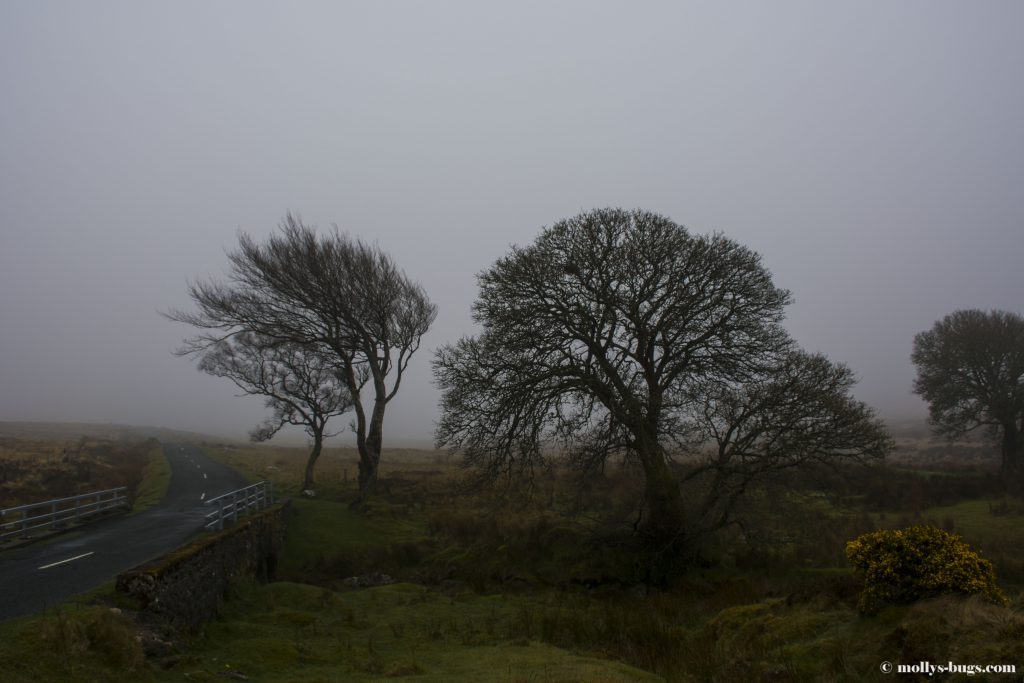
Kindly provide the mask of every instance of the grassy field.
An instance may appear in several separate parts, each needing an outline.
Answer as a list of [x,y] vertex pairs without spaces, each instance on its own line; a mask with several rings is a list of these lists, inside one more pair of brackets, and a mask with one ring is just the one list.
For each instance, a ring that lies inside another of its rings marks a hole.
[[0,423],[0,507],[8,507],[123,486],[129,488],[129,498],[138,509],[150,506],[162,498],[170,479],[170,470],[157,441],[119,430],[88,430],[91,435],[75,435],[67,425],[52,425],[52,432],[42,425],[25,426],[19,423]]
[[[1014,564],[1024,528],[1018,499],[967,499],[941,506],[929,502],[975,495],[976,472],[930,466],[922,473],[911,458],[901,462],[898,476],[885,469],[855,485],[878,490],[874,498],[850,496],[841,483],[835,491],[818,479],[793,481],[749,497],[747,515],[756,519],[742,539],[726,533],[710,551],[719,561],[690,571],[671,589],[656,592],[632,581],[622,550],[606,546],[606,522],[568,512],[578,500],[569,480],[548,481],[528,492],[462,493],[458,486],[459,471],[445,454],[428,451],[387,452],[381,494],[369,508],[355,513],[347,504],[354,495],[355,452],[335,449],[325,453],[315,499],[298,498],[280,575],[290,581],[316,584],[326,605],[313,610],[305,603],[306,623],[284,627],[283,639],[301,643],[323,623],[335,623],[337,611],[354,610],[364,628],[362,638],[324,626],[330,635],[386,654],[379,667],[369,673],[352,662],[333,664],[335,680],[362,680],[403,668],[434,675],[436,663],[388,658],[387,652],[420,652],[424,632],[444,641],[447,660],[456,661],[452,648],[515,647],[514,643],[538,643],[570,653],[631,665],[670,680],[877,680],[879,663],[929,660],[1024,664],[1022,598]],[[928,521],[954,528],[993,558],[1015,603],[1009,608],[985,604],[974,598],[946,596],[864,617],[855,610],[859,586],[843,556],[845,542],[868,529]],[[296,497],[303,449],[230,448],[213,454],[249,471],[252,478],[269,477],[278,490]],[[209,628],[195,644],[205,663],[222,660],[232,636]],[[347,577],[383,571],[406,584],[353,591],[344,584]],[[248,620],[277,587],[259,587],[259,598],[244,597],[228,620]],[[612,475],[614,486],[591,492],[592,501],[614,501],[616,488],[630,489],[629,477]],[[415,620],[392,598],[392,591],[422,600]],[[494,675],[490,680],[578,680],[562,670],[548,678]],[[498,605],[489,631],[480,625],[480,604]],[[910,490],[911,495],[897,496],[881,484],[895,476],[894,490]],[[464,680],[457,671],[444,669],[439,679]],[[376,608],[360,613],[359,606],[372,599]]]
[[[704,561],[687,569],[668,587],[656,588],[637,582],[629,541],[613,527],[636,485],[628,471],[613,471],[583,494],[571,477],[556,476],[528,490],[462,490],[459,470],[447,455],[431,451],[386,451],[379,495],[357,511],[348,504],[355,498],[356,459],[353,450],[328,449],[321,458],[315,498],[300,497],[299,484],[305,449],[227,446],[208,448],[210,454],[243,470],[251,480],[270,479],[279,495],[292,497],[293,510],[275,584],[237,584],[220,617],[192,635],[163,642],[106,593],[48,615],[0,625],[0,666],[14,681],[70,678],[86,680],[435,681],[877,681],[881,662],[912,664],[920,661],[1015,665],[1024,673],[1024,578],[1018,553],[1024,538],[1024,500],[997,491],[983,467],[901,461],[896,468],[799,475],[748,496],[745,529],[723,533],[703,550]],[[999,607],[968,596],[941,596],[866,616],[856,611],[860,585],[842,554],[846,542],[865,530],[928,522],[954,530],[993,561],[1011,604]],[[959,677],[948,680],[1021,680],[1020,675]],[[26,662],[24,652],[41,653]]]

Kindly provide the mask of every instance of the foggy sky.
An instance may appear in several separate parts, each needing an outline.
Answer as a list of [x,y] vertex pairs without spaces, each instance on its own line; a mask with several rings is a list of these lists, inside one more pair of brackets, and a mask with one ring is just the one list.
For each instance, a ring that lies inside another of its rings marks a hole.
[[265,238],[289,209],[324,230],[333,224],[380,244],[439,304],[439,315],[386,418],[385,439],[430,440],[438,409],[429,364],[435,348],[473,331],[468,310],[476,295],[475,276],[516,244],[529,244],[544,226],[594,207],[642,208],[663,214],[699,233],[719,231],[761,253],[779,285],[793,291],[786,326],[804,347],[850,365],[861,379],[855,394],[888,416],[923,415],[925,406],[910,392],[912,336],[959,307],[1022,311],[1024,234],[1024,3],[1012,1],[692,3],[519,2],[343,3],[339,2],[0,2],[0,420],[90,421],[156,425],[240,437],[265,416],[259,398],[237,398],[230,381],[206,376],[172,352],[191,330],[158,315],[172,307],[189,308],[187,281],[224,272],[239,229]]

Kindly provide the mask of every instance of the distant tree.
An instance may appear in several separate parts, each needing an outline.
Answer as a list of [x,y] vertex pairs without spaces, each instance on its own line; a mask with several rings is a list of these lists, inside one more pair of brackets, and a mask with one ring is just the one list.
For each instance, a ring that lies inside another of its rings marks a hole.
[[645,478],[641,531],[663,548],[681,544],[686,514],[675,458],[698,452],[709,436],[718,440],[718,456],[705,460],[701,473],[712,475],[717,493],[706,498],[702,518],[722,518],[719,506],[759,473],[814,458],[883,455],[888,439],[866,408],[849,398],[850,374],[821,357],[798,354],[780,323],[790,293],[775,286],[756,253],[722,236],[696,236],[666,218],[648,212],[607,209],[585,213],[547,228],[529,247],[517,247],[479,276],[480,294],[472,313],[482,332],[439,349],[433,365],[442,394],[442,413],[436,436],[437,444],[461,450],[465,461],[490,478],[523,474],[548,465],[553,454],[564,455],[580,470],[594,469],[610,457],[621,456],[638,461]]
[[914,338],[912,360],[918,369],[913,390],[928,402],[931,423],[938,433],[953,439],[960,438],[981,427],[1000,440],[1003,472],[1019,482],[1024,476],[1024,318],[1017,314],[1003,311],[957,310],[956,311],[935,323],[931,330],[919,333]]
[[198,281],[188,288],[199,312],[172,311],[168,317],[207,330],[185,341],[194,348],[209,347],[243,332],[251,332],[277,342],[295,344],[328,355],[337,368],[352,400],[356,416],[354,428],[359,456],[359,501],[364,500],[375,488],[382,447],[385,408],[397,393],[406,368],[436,316],[436,309],[420,286],[408,278],[384,251],[338,231],[322,236],[289,213],[277,232],[261,245],[244,233],[239,236],[239,249],[229,254],[230,266],[228,281]]
[[303,427],[314,443],[306,463],[301,490],[313,489],[315,465],[321,453],[324,439],[334,435],[326,431],[328,420],[352,409],[353,405],[347,384],[343,380],[334,361],[314,346],[275,341],[250,332],[241,332],[211,344],[202,344],[194,348],[187,345],[180,350],[180,354],[196,356],[199,369],[211,375],[228,378],[246,394],[265,397],[265,406],[271,410],[271,417],[249,433],[253,441],[269,440],[283,427],[289,424]]

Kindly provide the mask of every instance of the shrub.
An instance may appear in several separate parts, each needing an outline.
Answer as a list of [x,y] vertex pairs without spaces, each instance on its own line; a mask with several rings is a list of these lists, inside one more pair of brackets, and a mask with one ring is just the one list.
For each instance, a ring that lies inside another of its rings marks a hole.
[[57,654],[69,668],[83,665],[83,657],[93,656],[108,667],[114,667],[120,670],[133,670],[144,662],[144,653],[133,622],[118,611],[96,606],[71,614],[59,610],[55,618],[45,620],[39,634],[44,648]]
[[918,525],[901,530],[880,530],[864,534],[846,544],[846,555],[855,569],[864,574],[864,587],[857,606],[862,613],[874,613],[887,604],[909,603],[919,599],[949,593],[978,594],[996,604],[1007,604],[1007,599],[996,583],[993,565],[973,551],[960,537],[933,526]]

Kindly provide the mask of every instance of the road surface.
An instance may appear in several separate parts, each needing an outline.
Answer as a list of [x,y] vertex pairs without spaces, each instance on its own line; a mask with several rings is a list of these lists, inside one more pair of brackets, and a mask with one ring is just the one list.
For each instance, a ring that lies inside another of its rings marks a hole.
[[167,494],[162,502],[138,515],[107,518],[64,535],[0,553],[0,620],[26,614],[37,613],[61,603],[71,596],[97,587],[115,578],[119,573],[181,546],[201,531],[203,516],[210,510],[203,507],[203,501],[245,486],[246,482],[238,472],[207,457],[200,448],[186,444],[167,443],[163,447],[173,473]]

